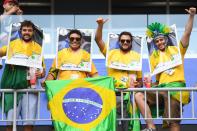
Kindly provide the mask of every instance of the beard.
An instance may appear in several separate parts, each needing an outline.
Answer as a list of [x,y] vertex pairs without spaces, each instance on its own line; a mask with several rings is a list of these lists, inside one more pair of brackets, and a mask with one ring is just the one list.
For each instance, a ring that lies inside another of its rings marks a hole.
[[28,36],[30,37],[28,39],[24,37],[26,36],[25,34],[23,37],[22,35],[22,40],[26,42],[30,42],[32,40],[32,36],[31,38],[30,35],[26,35]]
[[132,46],[131,44],[127,49],[126,47],[126,49],[122,47],[123,46],[119,44],[119,48],[124,52],[127,52],[131,50]]

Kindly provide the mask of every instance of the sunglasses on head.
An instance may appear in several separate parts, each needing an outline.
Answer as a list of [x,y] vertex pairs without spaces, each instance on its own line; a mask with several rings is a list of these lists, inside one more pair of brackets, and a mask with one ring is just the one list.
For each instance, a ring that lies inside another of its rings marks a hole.
[[126,40],[126,43],[131,43],[131,40],[125,39],[121,39],[120,41],[121,43],[125,43]]
[[81,41],[81,38],[77,37],[71,37],[69,38],[72,43],[75,39],[77,42]]

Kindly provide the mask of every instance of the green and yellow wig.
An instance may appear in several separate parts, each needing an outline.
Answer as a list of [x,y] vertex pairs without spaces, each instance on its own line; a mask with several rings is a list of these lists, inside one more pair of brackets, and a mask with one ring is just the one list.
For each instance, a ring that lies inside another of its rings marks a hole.
[[146,33],[146,36],[150,37],[148,38],[153,38],[154,39],[158,37],[159,36],[167,36],[171,31],[170,27],[164,24],[158,23],[159,22],[154,22],[156,23],[153,23],[149,25],[148,25]]

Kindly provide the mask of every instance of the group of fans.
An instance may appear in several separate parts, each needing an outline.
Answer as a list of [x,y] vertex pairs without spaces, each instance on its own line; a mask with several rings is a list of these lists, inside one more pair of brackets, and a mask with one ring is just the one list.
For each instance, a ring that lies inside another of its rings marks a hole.
[[[45,79],[42,83],[42,87],[46,85],[43,83],[47,80],[63,80],[93,77],[98,77],[98,72],[94,64],[91,65],[91,72],[72,70],[61,70],[57,67],[65,61],[68,61],[74,63],[80,63],[80,62],[90,58],[90,54],[82,49],[80,48],[82,41],[82,34],[78,29],[73,29],[68,33],[69,47],[59,51],[57,56],[54,60],[52,65]],[[186,10],[189,15],[189,18],[186,24],[184,32],[180,40],[179,45],[182,60],[182,64],[162,72],[156,75],[156,82],[152,83],[152,86],[160,88],[171,87],[186,87],[184,75],[184,56],[189,45],[189,41],[193,26],[194,18],[196,12],[196,8],[192,7]],[[21,24],[20,30],[21,38],[15,40],[10,43],[11,52],[22,52],[28,56],[32,56],[32,53],[37,54],[41,54],[41,47],[35,42],[33,38],[35,26],[31,21],[24,20]],[[125,31],[119,34],[119,49],[112,50],[109,54],[110,58],[121,63],[128,63],[133,60],[138,60],[141,55],[132,50],[133,35],[129,32]],[[28,88],[29,84],[24,80],[27,78],[21,78],[29,68],[23,66],[6,64],[5,67],[2,78],[1,88],[8,89]],[[163,24],[159,24],[159,26],[150,25],[147,29],[147,36],[151,37],[158,50],[157,56],[153,55],[151,58],[154,63],[159,62],[159,58],[166,55],[170,49],[166,46],[168,31],[165,30],[161,31]],[[142,71],[123,70],[111,68],[107,68],[107,74],[115,79],[116,83],[115,82],[116,87],[120,82],[126,88],[130,88],[129,77],[132,74],[136,75],[136,81],[134,81],[134,87],[138,88],[143,86],[143,82],[146,83],[146,80],[142,81]],[[25,118],[26,114],[26,109],[27,99],[30,103],[28,109],[29,119],[35,119],[36,113],[37,97],[33,94],[28,96],[23,94],[18,96],[17,103],[17,114],[21,114],[22,118]],[[147,112],[147,117],[152,118],[151,109],[156,103],[156,95],[152,92],[147,92],[147,102],[145,102],[145,97],[143,92],[136,92],[134,97],[136,104],[140,111],[143,117],[145,117],[145,107]],[[1,15],[0,20],[2,21],[9,15],[20,15],[24,12],[20,8],[18,2],[15,0],[4,0],[3,8],[5,12]],[[98,18],[96,21],[98,25],[96,31],[95,40],[103,55],[106,56],[107,47],[102,37],[103,26],[109,19]],[[176,118],[180,118],[180,93],[172,93],[171,96],[170,108],[173,109],[170,113],[171,117]],[[12,121],[13,115],[13,95],[5,95],[5,112],[8,120]],[[169,113],[168,110],[168,97],[166,92],[159,92],[159,107],[163,108],[163,117],[167,117]],[[164,122],[166,126],[169,126],[171,131],[180,131],[180,120],[168,120]],[[146,121],[147,127],[142,131],[156,131],[156,127],[152,119],[148,119]],[[39,79],[45,77],[45,65],[43,59],[43,70],[36,70],[36,77]],[[33,131],[33,122],[24,122],[24,131]],[[183,104],[187,104],[189,101],[189,92],[183,92]],[[0,48],[0,57],[5,56],[7,51],[7,45]],[[16,85],[13,77],[8,74],[13,74],[13,72],[17,72],[20,74],[16,80],[20,81]],[[117,108],[119,113],[120,107],[120,94],[117,92]],[[123,122],[121,125],[123,130],[128,130],[128,122]],[[7,126],[7,131],[11,131],[13,126]],[[56,64],[56,58],[58,62]],[[9,82],[6,83],[7,79]]]

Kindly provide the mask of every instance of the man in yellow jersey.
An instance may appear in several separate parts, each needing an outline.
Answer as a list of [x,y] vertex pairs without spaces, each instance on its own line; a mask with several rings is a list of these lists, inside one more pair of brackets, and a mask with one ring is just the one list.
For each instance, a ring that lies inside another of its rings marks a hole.
[[[169,66],[170,65],[171,67],[171,64],[176,64],[175,66],[179,64],[179,58],[182,59],[179,56],[179,52],[177,46],[167,46],[166,44],[165,51],[165,52],[169,52],[167,53],[163,53],[163,51],[159,50],[153,50],[152,54],[150,56],[150,63],[152,74],[154,71],[154,75],[156,70],[157,71],[161,69],[165,69],[164,68]],[[162,39],[166,41],[167,38],[168,40],[168,38],[164,36],[163,38],[165,39]],[[176,62],[178,63],[175,63]]]
[[[181,54],[182,60],[182,64],[162,72],[156,75],[156,80],[157,88],[172,88],[181,87],[185,88],[186,87],[184,75],[184,56],[189,45],[189,41],[191,32],[193,27],[194,17],[196,13],[196,8],[191,7],[191,8],[185,10],[189,13],[189,18],[186,24],[184,33],[180,41],[179,46]],[[180,102],[181,100],[183,104],[184,105],[188,103],[189,103],[189,92],[185,91],[182,92],[182,97],[180,101],[180,98],[180,92],[179,92],[174,91],[170,92],[171,97],[170,98],[170,104],[171,112],[168,112],[168,96],[167,92],[160,92],[159,95],[159,102],[160,112],[163,106],[163,113],[161,114],[164,118],[168,118],[170,113],[171,118],[180,118],[180,107]],[[147,33],[148,36],[153,38],[155,44],[159,50],[161,52],[165,54],[167,52],[165,36],[168,35],[168,31],[166,31],[166,25],[159,24],[161,25],[157,26],[148,26]],[[150,107],[156,107],[156,97],[155,93],[147,92],[147,103],[145,103],[144,98],[144,94],[140,92],[139,92],[135,94],[135,96],[136,102],[138,106],[143,117],[145,117],[145,106],[146,104],[147,118],[152,118],[151,109],[154,109]],[[164,126],[168,126],[170,129],[170,131],[180,131],[180,120],[166,120],[168,121],[164,121]],[[147,121],[146,119],[147,126],[148,127],[142,131],[152,131],[156,130],[156,128],[152,120],[148,119]]]
[[[35,25],[30,21],[24,20],[26,21],[21,22],[21,25],[19,33],[21,36],[21,38],[17,38],[13,40],[11,40],[9,45],[8,52],[8,60],[15,56],[19,55],[23,55],[24,57],[24,59],[26,59],[31,56],[34,55],[41,55],[42,48],[41,47],[35,40],[33,40],[34,33],[35,29]],[[0,53],[0,56],[2,56],[6,55],[7,50],[7,46],[3,46]],[[42,35],[41,37],[43,37]],[[21,57],[22,59],[22,56]]]
[[[112,50],[112,52],[108,55],[113,58],[111,60],[116,59],[116,61],[129,63],[128,62],[136,57],[138,57],[134,59],[138,59],[139,57],[140,56],[136,53],[133,53],[132,48],[132,41],[133,39],[131,33],[129,32],[123,31],[125,32],[121,32],[119,36],[119,45],[120,49]],[[129,88],[130,86],[129,79],[129,75],[134,75],[136,76],[136,80],[134,83],[134,87],[142,87],[142,75],[141,71],[132,71],[115,69],[111,68],[107,68],[107,72],[109,76],[114,77],[115,81],[115,84],[116,88],[120,87],[120,86],[124,88]],[[106,45],[102,38],[102,32],[104,23],[107,22],[107,18],[105,21],[103,18],[98,18],[96,22],[97,22],[98,26],[96,32],[95,39],[97,44],[104,56],[106,56]],[[122,124],[117,128],[122,128],[117,130],[128,130],[128,121],[125,121],[118,124]],[[118,115],[120,115],[120,93],[117,93],[117,107]],[[124,113],[125,115],[128,113]],[[114,56],[116,56],[117,57],[112,57]],[[125,106],[124,106],[125,108],[127,107]],[[114,55],[111,55],[112,54]],[[136,55],[133,55],[134,54]]]
[[[107,65],[112,65],[113,67],[113,63],[115,65],[119,65],[123,64],[122,65],[128,68],[129,64],[133,63],[131,62],[136,62],[140,63],[140,54],[134,51],[130,50],[127,54],[123,54],[120,49],[113,49],[109,51],[108,59],[107,63],[109,64]],[[132,56],[134,57],[129,57]],[[122,57],[123,56],[125,57]]]
[[[139,69],[140,68],[140,64],[141,60],[140,54],[133,49],[132,46],[133,48],[132,42],[134,38],[133,37],[130,32],[124,32],[125,36],[127,34],[132,38],[131,40],[125,39],[119,40],[115,42],[110,42],[109,47],[109,52],[107,56],[107,66],[111,68],[124,70],[128,70],[137,69],[137,65]],[[123,45],[127,45],[123,43],[127,42],[125,43],[132,43],[130,44],[129,44],[129,48],[125,48],[124,46],[120,46],[119,42]],[[113,36],[115,34],[111,34],[110,36],[112,35],[112,37],[110,37],[111,39]],[[125,53],[121,52],[124,50]],[[113,47],[114,45],[116,46],[115,48]]]
[[[34,41],[33,37],[35,29],[35,25],[30,21],[26,21],[21,22],[20,32],[21,36],[21,38],[12,41],[9,48],[12,50],[13,54],[19,52],[28,56],[30,56],[35,53],[37,54],[41,54],[41,47],[35,42]],[[6,89],[25,89],[29,87],[30,85],[29,81],[27,79],[27,71],[29,71],[29,68],[24,66],[6,64],[5,67],[2,78],[1,83],[1,88]],[[36,114],[37,108],[36,109],[37,103],[37,96],[34,94],[29,94],[28,96],[25,94],[18,94],[17,103],[17,110],[16,114],[18,119],[20,113],[23,120],[24,119],[34,119],[36,118]],[[10,96],[10,94],[5,94],[4,111],[6,112],[7,118],[10,121],[14,120],[13,119],[13,95]],[[33,131],[33,126],[31,126],[35,123],[32,121],[25,121],[27,122],[23,122],[24,127],[24,131]],[[44,71],[38,70],[35,71],[36,78],[43,78],[45,75],[45,66],[43,70]],[[1,57],[6,55],[7,50],[7,46],[5,46],[0,49],[0,55]],[[5,129],[8,131],[12,131],[12,126],[9,126]],[[26,112],[28,113],[27,118],[26,117]],[[8,122],[10,123],[9,125],[13,123]],[[26,101],[29,100],[29,102]]]
[[[72,29],[68,34],[69,44],[69,48],[66,48],[59,51],[58,54],[57,58],[54,59],[51,67],[45,80],[41,83],[43,87],[45,86],[44,82],[48,80],[65,80],[83,78],[92,77],[96,77],[98,76],[98,72],[93,62],[92,64],[91,69],[91,72],[74,70],[63,70],[59,69],[61,65],[62,65],[66,62],[67,63],[71,63],[77,65],[82,62],[85,61],[90,61],[90,54],[84,50],[80,48],[82,43],[82,35],[80,31],[75,29]],[[56,59],[58,59],[57,62],[57,67],[56,64]]]
[[[94,64],[92,62],[91,71],[92,72],[73,70],[61,70],[59,69],[61,65],[62,65],[66,62],[67,63],[76,64],[76,65],[84,61],[90,61],[90,54],[84,50],[80,48],[81,44],[82,36],[81,32],[79,30],[73,29],[75,30],[71,30],[68,34],[69,44],[69,48],[66,48],[59,51],[58,54],[57,58],[55,58],[47,76],[46,80],[56,80],[56,79],[60,80],[64,80],[81,78],[94,77],[98,76],[98,73]],[[56,59],[58,59],[57,62],[57,66],[56,63]]]

